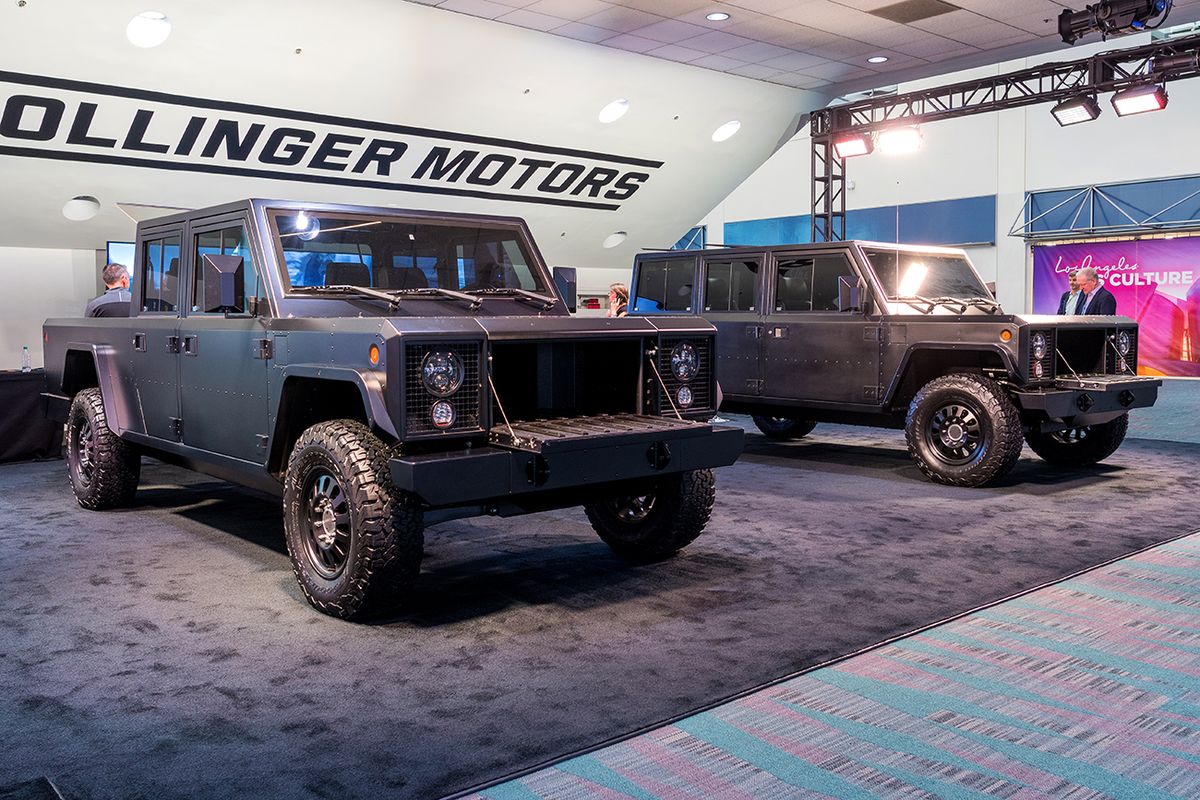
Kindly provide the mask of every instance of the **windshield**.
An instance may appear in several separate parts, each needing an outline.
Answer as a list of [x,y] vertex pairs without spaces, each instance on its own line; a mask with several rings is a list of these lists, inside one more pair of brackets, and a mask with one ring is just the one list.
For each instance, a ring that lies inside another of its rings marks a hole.
[[515,230],[457,223],[419,222],[373,215],[326,212],[275,212],[270,213],[272,234],[283,257],[285,285],[290,289],[336,286],[367,287],[384,291],[438,289],[468,292],[509,289],[544,292],[546,287]]
[[877,275],[887,296],[892,299],[919,297],[932,299],[949,297],[958,299],[991,298],[991,294],[963,255],[926,252],[927,253],[877,249],[863,249]]

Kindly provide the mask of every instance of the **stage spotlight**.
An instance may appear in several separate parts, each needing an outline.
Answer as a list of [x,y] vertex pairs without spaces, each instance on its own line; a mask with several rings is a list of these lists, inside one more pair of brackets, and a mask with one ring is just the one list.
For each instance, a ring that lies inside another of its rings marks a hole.
[[871,136],[868,132],[867,134],[850,134],[844,135],[834,140],[833,146],[835,154],[839,159],[845,159],[851,157],[870,154],[874,148],[874,143]]
[[1078,11],[1064,9],[1058,17],[1058,30],[1065,44],[1072,44],[1090,32],[1099,31],[1104,39],[1115,34],[1140,32],[1161,26],[1171,9],[1172,0],[1105,0]]
[[1100,107],[1095,97],[1089,96],[1071,98],[1061,102],[1052,108],[1052,113],[1060,126],[1067,126],[1096,119],[1101,113]]
[[1152,84],[1131,88],[1115,93],[1112,98],[1112,103],[1115,113],[1120,117],[1162,110],[1167,106],[1168,98],[1165,86]]
[[917,126],[899,126],[884,129],[880,132],[878,144],[880,151],[887,155],[903,155],[915,153],[920,149],[922,142],[922,136],[920,130]]

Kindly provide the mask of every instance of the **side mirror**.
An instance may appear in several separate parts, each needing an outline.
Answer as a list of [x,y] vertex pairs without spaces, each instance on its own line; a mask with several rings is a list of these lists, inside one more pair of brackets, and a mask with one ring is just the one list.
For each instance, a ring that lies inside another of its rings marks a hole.
[[203,258],[203,276],[204,294],[202,312],[223,312],[243,313],[245,309],[245,295],[243,258],[239,256],[205,254]]
[[577,268],[571,267],[553,267],[553,276],[555,284],[569,311],[574,314],[577,309]]
[[861,298],[863,287],[858,281],[852,283],[850,278],[846,276],[838,276],[838,312],[844,312],[861,310]]

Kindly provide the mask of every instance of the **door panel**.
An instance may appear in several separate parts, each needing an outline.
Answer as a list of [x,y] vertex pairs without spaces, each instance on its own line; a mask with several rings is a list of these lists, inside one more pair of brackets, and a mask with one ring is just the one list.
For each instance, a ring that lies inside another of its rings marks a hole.
[[771,290],[771,310],[765,319],[762,341],[765,365],[763,394],[768,397],[818,402],[877,405],[879,392],[880,325],[858,311],[837,312],[837,286],[840,275],[858,281],[857,272],[844,252],[810,253],[791,255],[780,253],[770,274]]
[[147,435],[169,441],[178,441],[175,424],[179,417],[178,310],[181,262],[180,254],[181,230],[169,230],[148,237],[140,245],[136,270],[138,313],[131,321],[131,360],[143,430]]
[[269,354],[259,343],[271,338],[263,319],[245,314],[246,308],[205,309],[203,255],[241,256],[243,260],[240,278],[247,306],[265,311],[267,304],[255,301],[264,291],[246,234],[246,226],[240,216],[195,229],[191,244],[187,314],[180,322],[179,335],[181,340],[180,379],[184,443],[190,447],[258,463],[265,463],[269,431],[267,393]]

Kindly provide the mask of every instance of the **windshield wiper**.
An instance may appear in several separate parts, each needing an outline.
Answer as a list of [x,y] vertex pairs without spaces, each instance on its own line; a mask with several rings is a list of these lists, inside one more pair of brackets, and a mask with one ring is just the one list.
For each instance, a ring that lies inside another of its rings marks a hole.
[[960,315],[964,314],[970,304],[958,298],[948,297],[938,297],[930,301],[939,305],[943,305],[952,308],[955,306],[959,307],[957,313]]
[[[904,297],[888,298],[892,300],[912,306],[922,313],[927,314],[932,314],[934,308],[938,305],[937,301],[914,295]],[[918,304],[925,304],[924,308],[920,308]]]
[[972,297],[962,301],[972,306],[983,308],[989,314],[993,314],[1001,310],[1000,304],[996,301],[992,299],[981,297]]
[[437,287],[430,287],[395,290],[388,292],[366,287],[351,285],[330,285],[328,286],[313,286],[293,287],[291,291],[310,293],[331,292],[343,294],[354,294],[371,299],[381,300],[388,303],[391,308],[396,308],[402,298],[414,296],[441,296],[464,301],[470,304],[472,312],[482,307],[482,301],[478,298],[464,293]]
[[514,287],[495,287],[487,289],[470,290],[473,295],[487,294],[490,295],[497,295],[512,294],[519,298],[541,304],[543,310],[548,310],[556,306],[557,300],[553,297]]

